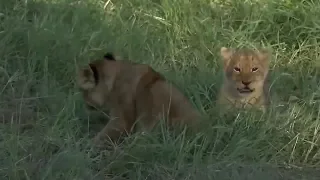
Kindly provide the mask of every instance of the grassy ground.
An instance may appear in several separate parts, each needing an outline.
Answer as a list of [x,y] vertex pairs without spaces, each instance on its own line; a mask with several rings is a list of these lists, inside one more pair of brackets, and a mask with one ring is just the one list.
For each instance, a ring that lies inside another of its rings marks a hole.
[[[320,175],[315,168],[320,165],[320,150],[319,83],[320,77],[318,73],[319,65],[320,3],[316,1],[281,0],[236,0],[232,1],[206,0],[125,0],[108,2],[93,0],[76,1],[24,0],[0,0],[0,110],[2,123],[0,129],[0,179],[47,179],[99,179],[140,179],[235,179],[251,180],[260,178],[264,180],[275,179],[319,179]],[[174,136],[167,133],[155,133],[149,136],[135,135],[127,139],[124,144],[112,151],[105,150],[98,152],[90,149],[90,138],[101,126],[94,116],[87,117],[74,81],[77,65],[83,65],[91,59],[100,57],[107,51],[117,52],[133,61],[148,63],[171,80],[189,96],[200,111],[210,117],[211,125],[200,134],[192,137]],[[219,50],[221,46],[234,47],[266,47],[273,50],[272,64],[270,76],[273,105],[269,113],[264,115],[254,112],[243,112],[223,118],[216,115],[215,99],[221,80]]]

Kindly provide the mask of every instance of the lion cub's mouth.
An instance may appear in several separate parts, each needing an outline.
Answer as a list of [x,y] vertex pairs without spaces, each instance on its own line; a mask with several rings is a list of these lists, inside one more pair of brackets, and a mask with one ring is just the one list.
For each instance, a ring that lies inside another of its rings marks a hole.
[[239,89],[241,88],[237,88],[238,92],[242,94],[246,94],[251,93],[255,90],[253,89],[251,89],[247,87],[243,88]]

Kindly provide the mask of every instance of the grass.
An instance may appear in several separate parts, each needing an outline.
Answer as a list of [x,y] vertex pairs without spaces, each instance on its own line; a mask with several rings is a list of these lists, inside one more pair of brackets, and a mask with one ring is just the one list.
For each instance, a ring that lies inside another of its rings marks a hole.
[[[320,166],[320,119],[319,60],[320,3],[316,1],[274,0],[226,0],[175,0],[132,0],[110,1],[86,0],[82,1],[68,0],[13,0],[9,1],[1,0],[0,7],[0,110],[2,123],[0,129],[0,179],[84,179],[134,179],[250,179],[319,179],[320,175],[316,168]],[[113,150],[94,151],[90,147],[90,139],[102,126],[95,116],[85,113],[81,98],[74,83],[75,74],[77,67],[103,55],[107,51],[115,52],[133,61],[147,63],[163,74],[187,94],[198,109],[210,119],[210,125],[203,132],[192,137],[181,135],[174,136],[168,132],[156,133],[149,136],[134,135]],[[256,112],[244,111],[225,117],[218,116],[215,104],[216,95],[221,83],[221,67],[219,52],[220,46],[235,47],[266,47],[272,50],[273,56],[270,77],[273,104],[269,112],[264,115]]]

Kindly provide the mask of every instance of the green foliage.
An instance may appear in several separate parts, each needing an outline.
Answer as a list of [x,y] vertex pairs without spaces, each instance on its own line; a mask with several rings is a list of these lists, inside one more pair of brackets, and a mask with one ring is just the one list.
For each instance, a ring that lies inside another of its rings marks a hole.
[[[252,0],[197,0],[132,0],[110,1],[86,0],[81,1],[69,0],[52,1],[46,0],[1,0],[0,7],[0,113],[3,122],[0,128],[0,176],[6,179],[103,179],[107,176],[111,179],[233,179],[278,179],[282,176],[293,179],[301,179],[305,177],[319,179],[320,175],[313,169],[309,170],[304,168],[320,166],[319,77],[318,71],[319,67],[320,2],[316,1]],[[85,112],[78,90],[74,85],[74,78],[77,67],[103,55],[107,51],[115,52],[126,58],[136,62],[148,63],[171,80],[190,97],[198,109],[209,119],[210,123],[200,134],[188,136],[183,134],[174,135],[160,129],[149,135],[136,134],[126,139],[125,143],[112,150],[95,151],[90,148],[90,138],[104,125]],[[273,54],[270,80],[273,104],[269,112],[263,116],[257,112],[240,112],[224,117],[218,116],[218,109],[215,105],[216,94],[221,84],[221,78],[219,50],[222,46],[259,48],[264,47],[271,49]],[[285,167],[305,167],[301,170],[290,170]]]

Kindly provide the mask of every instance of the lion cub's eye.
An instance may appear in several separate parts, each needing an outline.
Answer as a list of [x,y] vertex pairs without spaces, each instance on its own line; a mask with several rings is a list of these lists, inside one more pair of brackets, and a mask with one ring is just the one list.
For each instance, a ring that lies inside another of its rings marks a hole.
[[256,67],[252,68],[252,72],[256,72],[258,69],[259,68]]
[[234,71],[239,72],[240,72],[240,68],[236,67],[235,66]]

